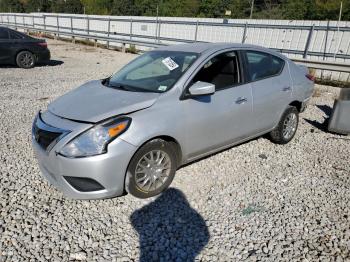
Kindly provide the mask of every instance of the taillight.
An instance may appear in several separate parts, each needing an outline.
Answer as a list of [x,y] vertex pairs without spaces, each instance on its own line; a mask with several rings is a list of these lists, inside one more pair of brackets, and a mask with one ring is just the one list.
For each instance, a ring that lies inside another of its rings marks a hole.
[[45,42],[36,43],[39,45],[39,46],[47,48],[47,43]]
[[310,74],[306,74],[305,76],[307,76],[305,77],[314,82],[315,80],[315,76],[314,76]]

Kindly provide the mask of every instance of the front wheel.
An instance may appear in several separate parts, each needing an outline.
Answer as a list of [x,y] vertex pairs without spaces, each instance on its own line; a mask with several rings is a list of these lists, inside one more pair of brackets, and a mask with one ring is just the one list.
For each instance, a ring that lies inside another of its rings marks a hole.
[[286,109],[286,110],[282,116],[279,123],[276,128],[272,131],[270,132],[270,136],[272,141],[278,144],[285,144],[291,141],[295,135],[296,132],[298,127],[299,117],[299,113],[298,111],[295,107],[291,106]]
[[125,187],[128,192],[134,196],[140,198],[148,198],[157,195],[169,187],[174,177],[176,170],[176,162],[177,164],[176,154],[170,143],[160,139],[154,139],[143,146],[136,152],[131,161],[128,168]]
[[17,55],[16,60],[16,62],[19,68],[20,67],[26,69],[28,69],[34,67],[35,63],[35,55],[28,51],[22,51]]

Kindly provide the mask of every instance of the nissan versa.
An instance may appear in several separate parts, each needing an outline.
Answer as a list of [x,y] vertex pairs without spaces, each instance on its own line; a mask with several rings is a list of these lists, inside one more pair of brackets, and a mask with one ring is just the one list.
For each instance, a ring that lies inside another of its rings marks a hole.
[[107,79],[91,81],[64,95],[49,105],[47,111],[38,114],[34,121],[32,131],[33,147],[43,175],[67,196],[80,199],[93,199],[119,196],[127,192],[139,198],[145,198],[157,195],[168,187],[173,179],[177,168],[184,164],[250,139],[269,133],[272,141],[281,144],[291,141],[298,127],[298,114],[303,111],[313,92],[314,83],[306,68],[297,65],[282,55],[261,47],[237,44],[217,44],[197,43],[164,47],[144,53]]

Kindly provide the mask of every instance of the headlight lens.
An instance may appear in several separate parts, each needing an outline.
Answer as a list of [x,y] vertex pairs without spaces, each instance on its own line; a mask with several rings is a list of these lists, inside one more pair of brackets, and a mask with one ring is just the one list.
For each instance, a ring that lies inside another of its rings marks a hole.
[[59,153],[62,155],[69,157],[80,157],[91,156],[101,154],[106,152],[107,145],[118,136],[127,130],[131,123],[131,119],[126,117],[120,117],[95,126],[84,132],[75,138],[70,142],[66,145],[63,148]]

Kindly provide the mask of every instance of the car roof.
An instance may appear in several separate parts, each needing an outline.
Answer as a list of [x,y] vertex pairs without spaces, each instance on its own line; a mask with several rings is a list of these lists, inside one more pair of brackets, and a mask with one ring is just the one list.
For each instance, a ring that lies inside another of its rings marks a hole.
[[37,39],[32,37],[31,36],[26,34],[23,32],[18,31],[11,28],[9,28],[5,26],[0,26],[0,29],[5,29],[18,35],[22,36],[23,38],[30,39]]
[[10,31],[14,31],[19,32],[17,31],[5,26],[0,26],[0,29],[5,29]]
[[247,47],[262,48],[260,47],[246,44],[232,43],[206,43],[200,42],[202,43],[194,43],[178,44],[161,47],[156,50],[173,51],[181,51],[186,52],[202,53],[207,51],[222,50],[220,49],[237,48]]
[[198,43],[194,43],[178,44],[160,47],[155,50],[166,51],[188,52],[201,53],[210,52],[214,52],[226,49],[236,49],[234,48],[240,49],[245,48],[249,49],[253,49],[259,51],[267,52],[275,55],[285,57],[281,55],[281,54],[270,49],[255,45],[238,43],[206,43],[202,42]]

